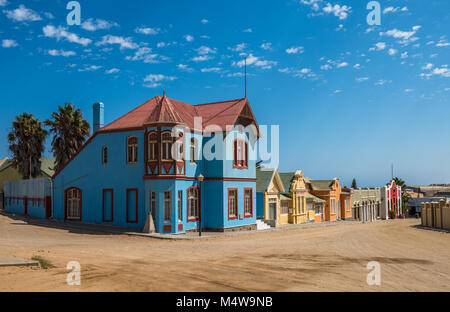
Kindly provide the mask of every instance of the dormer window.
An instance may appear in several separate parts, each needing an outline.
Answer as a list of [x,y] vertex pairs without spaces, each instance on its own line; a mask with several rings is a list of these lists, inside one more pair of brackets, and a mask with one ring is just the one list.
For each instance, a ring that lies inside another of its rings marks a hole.
[[133,136],[127,138],[127,163],[132,164],[133,164],[137,163],[138,159],[138,142],[137,137]]
[[234,141],[233,162],[233,167],[239,169],[248,169],[248,144],[245,140],[241,139],[237,139]]
[[157,161],[158,157],[158,140],[157,133],[155,132],[153,132],[149,134],[148,141],[148,161]]
[[105,165],[107,164],[108,160],[108,149],[105,145],[102,150],[102,164]]
[[165,132],[163,133],[162,134],[162,141],[161,139],[162,149],[161,154],[163,162],[165,160],[173,160],[172,155],[172,146],[173,142],[171,134],[171,132]]

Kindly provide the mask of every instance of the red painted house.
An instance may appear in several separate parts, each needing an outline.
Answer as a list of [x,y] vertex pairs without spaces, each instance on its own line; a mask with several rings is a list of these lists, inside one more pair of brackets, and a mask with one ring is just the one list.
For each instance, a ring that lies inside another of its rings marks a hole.
[[396,185],[395,181],[393,179],[390,184],[381,189],[381,219],[387,220],[391,218],[389,213],[391,210],[395,212],[395,218],[401,217],[402,213],[402,191],[400,186]]

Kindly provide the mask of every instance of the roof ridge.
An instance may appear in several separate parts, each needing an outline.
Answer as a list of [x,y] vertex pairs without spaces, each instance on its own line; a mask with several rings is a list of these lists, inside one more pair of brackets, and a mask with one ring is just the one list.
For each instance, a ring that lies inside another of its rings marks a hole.
[[240,98],[236,99],[228,100],[213,102],[197,104],[193,105],[194,107],[199,106],[207,105],[218,104],[226,102],[230,102],[235,101],[239,102],[243,100],[245,100],[245,98]]
[[[223,113],[230,109],[239,103],[243,100],[246,100],[244,99],[238,99],[240,100],[235,100],[236,102],[232,105],[228,107],[227,107],[223,110],[212,116],[208,119],[205,121],[208,122],[210,120]],[[218,103],[213,103],[216,104]],[[225,102],[227,102],[226,100]]]

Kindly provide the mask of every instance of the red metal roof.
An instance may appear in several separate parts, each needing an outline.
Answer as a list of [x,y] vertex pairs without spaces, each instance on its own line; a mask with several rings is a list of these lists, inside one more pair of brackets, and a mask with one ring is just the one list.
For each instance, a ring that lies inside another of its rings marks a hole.
[[[165,96],[156,96],[136,108],[113,122],[100,129],[100,132],[105,131],[144,127],[152,124],[163,123],[172,123],[183,124],[194,130],[194,117],[202,117],[202,121],[203,129],[195,129],[202,130],[207,126],[212,125],[218,125],[221,129],[225,130],[227,125],[234,126],[246,106],[250,107],[247,98],[194,105],[168,98]],[[252,113],[250,113],[256,127],[258,127],[257,123]]]

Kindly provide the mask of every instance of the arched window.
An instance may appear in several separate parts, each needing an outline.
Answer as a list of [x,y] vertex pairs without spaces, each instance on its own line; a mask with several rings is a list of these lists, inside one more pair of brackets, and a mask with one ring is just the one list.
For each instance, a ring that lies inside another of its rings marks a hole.
[[133,136],[132,137],[128,137],[127,142],[127,162],[130,163],[137,163],[138,159],[138,142],[137,137]]
[[192,163],[196,163],[197,161],[197,139],[193,138],[191,138],[190,145],[190,162]]
[[158,142],[157,133],[155,132],[151,132],[148,137],[148,161],[157,161],[158,159]]
[[199,217],[200,201],[200,193],[198,187],[194,186],[191,186],[187,191],[187,202],[188,218],[188,222],[193,222],[197,221]]
[[173,141],[172,139],[171,132],[163,132],[162,134],[162,138],[161,142],[162,146],[161,157],[162,155],[162,160],[173,160],[171,151],[172,149],[172,145]]
[[81,221],[82,203],[82,193],[80,189],[76,188],[71,188],[66,190],[65,195],[65,209],[66,219],[69,220],[74,220]]
[[234,147],[233,145],[234,150],[233,155],[234,159],[233,160],[233,166],[234,168],[243,169],[248,169],[248,143],[244,140],[240,139],[236,139],[234,142]]
[[105,145],[102,150],[102,162],[104,165],[108,163],[108,149]]

